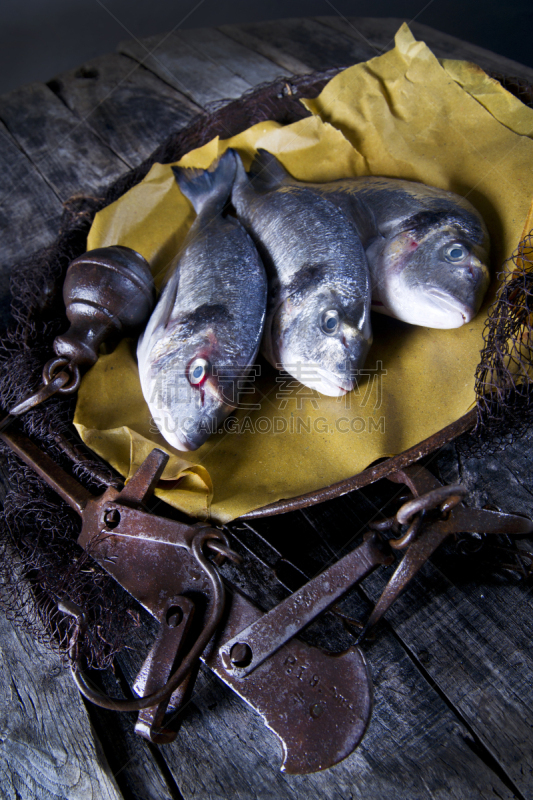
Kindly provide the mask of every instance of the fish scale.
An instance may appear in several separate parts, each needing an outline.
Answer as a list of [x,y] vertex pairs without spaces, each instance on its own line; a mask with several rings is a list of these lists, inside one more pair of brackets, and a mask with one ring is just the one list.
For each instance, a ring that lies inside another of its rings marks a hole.
[[341,179],[323,183],[302,182],[293,179],[275,157],[261,149],[252,166],[253,180],[285,191],[301,188],[333,202],[347,215],[355,226],[365,249],[372,283],[372,308],[409,323],[437,328],[458,328],[472,319],[479,309],[490,280],[487,262],[489,243],[488,233],[482,217],[467,199],[451,192],[415,182],[376,176]]
[[[341,395],[353,388],[357,370],[362,367],[372,339],[370,323],[370,280],[365,254],[355,227],[346,214],[333,202],[302,186],[270,184],[269,174],[248,176],[239,158],[232,198],[238,216],[255,241],[269,275],[269,300],[262,349],[268,360],[306,385],[328,395]],[[328,331],[327,320],[335,323]]]
[[235,173],[235,155],[230,151],[210,170],[192,170],[175,168],[176,178],[182,191],[195,207],[197,216],[171,269],[171,275],[138,346],[139,372],[143,393],[155,423],[167,441],[179,450],[192,450],[200,447],[237,404],[237,390],[255,360],[261,339],[266,309],[266,278],[263,266],[254,244],[238,220],[224,215]]

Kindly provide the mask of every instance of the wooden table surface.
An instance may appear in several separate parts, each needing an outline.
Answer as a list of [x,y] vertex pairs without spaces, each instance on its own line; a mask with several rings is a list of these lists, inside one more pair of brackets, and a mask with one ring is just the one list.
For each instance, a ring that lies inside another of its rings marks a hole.
[[[120,716],[85,704],[57,657],[14,628],[5,616],[0,618],[0,797],[10,798],[107,798],[286,800],[300,798],[406,798],[533,798],[533,652],[531,583],[477,569],[476,560],[445,550],[434,557],[391,610],[367,651],[375,683],[375,709],[366,738],[353,755],[325,773],[290,777],[279,772],[280,750],[276,737],[264,727],[259,717],[207,670],[202,671],[177,742],[160,748],[133,734],[134,715]],[[28,85],[0,98],[0,220],[0,295],[6,312],[9,268],[55,238],[64,200],[75,194],[94,194],[149,155],[162,140],[214,103],[240,96],[254,86],[282,76],[298,75],[366,60],[389,48],[401,20],[324,17],[184,31],[121,44],[117,53],[98,58],[47,83]],[[453,446],[445,449],[434,462],[447,482],[461,477],[471,491],[469,502],[532,515],[528,442],[522,441],[489,458],[459,457]],[[318,551],[334,532],[351,529],[368,497],[357,494],[275,519],[278,540],[286,536]],[[489,70],[533,81],[532,69],[415,23],[412,32],[427,42],[437,55],[470,60]],[[378,572],[365,581],[358,598],[363,605],[376,599],[386,578]],[[268,536],[270,522],[262,520],[252,528]],[[127,657],[116,669],[131,678]]]

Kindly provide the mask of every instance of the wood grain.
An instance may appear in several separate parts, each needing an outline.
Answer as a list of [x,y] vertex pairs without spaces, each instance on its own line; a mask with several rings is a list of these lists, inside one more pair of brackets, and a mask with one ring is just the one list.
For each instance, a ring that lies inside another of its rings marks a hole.
[[62,202],[76,194],[99,194],[110,183],[128,169],[128,165],[114,153],[90,128],[87,124],[76,117],[46,85],[35,83],[24,87],[0,98],[0,120],[50,188]]
[[57,658],[20,631],[16,632],[2,614],[0,620],[0,745],[1,796],[7,800],[86,800],[91,797],[100,800],[122,800],[123,796],[119,790],[98,742],[91,729],[83,703],[68,671],[62,668]]
[[240,30],[263,42],[295,57],[313,70],[322,70],[326,68],[347,66],[376,56],[375,48],[364,40],[355,40],[348,35],[335,30],[312,19],[286,19],[238,26]]
[[249,49],[264,56],[274,63],[279,65],[284,71],[284,73],[299,75],[303,75],[312,72],[312,68],[295,57],[291,54],[283,51],[266,41],[260,39],[245,31],[239,25],[225,25],[220,27],[219,30],[231,38],[245,46]]
[[105,142],[108,147],[131,167],[136,166],[152,153],[172,132],[179,130],[189,123],[202,109],[179,92],[173,89],[136,61],[118,53],[106,55],[90,61],[78,68],[59,75],[47,84],[67,107]]
[[199,55],[203,56],[218,67],[223,67],[244,81],[250,86],[255,86],[262,83],[270,82],[285,74],[284,70],[275,62],[217,29],[195,29],[184,31],[177,31],[174,35],[183,45],[187,44]]
[[[461,555],[451,546],[438,553],[413,582],[386,615],[389,624],[420,670],[430,678],[451,708],[455,709],[486,756],[496,764],[507,782],[522,796],[531,797],[531,770],[533,747],[533,736],[529,722],[532,713],[530,693],[527,688],[533,680],[533,662],[531,606],[529,585],[495,576],[480,568],[475,574],[476,556],[468,560],[470,571],[466,571]],[[303,511],[318,536],[327,541],[333,524],[342,525],[363,498],[354,496]],[[363,590],[372,603],[376,601],[387,579],[386,571],[378,571],[364,581]],[[320,545],[314,548],[309,535],[309,548],[319,559]],[[372,663],[374,650],[372,645],[367,651]],[[385,631],[383,627],[377,630],[378,641]],[[483,563],[478,553],[478,565]]]
[[0,194],[0,321],[6,323],[9,307],[10,289],[9,284],[11,267],[23,261],[38,248],[48,245],[56,235],[63,206],[56,194],[25,154],[20,149],[4,125],[0,124],[0,169],[2,176],[2,184]]
[[[524,797],[532,797],[533,737],[530,724],[532,705],[529,688],[533,679],[533,657],[523,649],[518,650],[505,629],[498,624],[488,602],[484,610],[469,600],[458,585],[449,580],[429,563],[387,614],[389,623],[417,661],[423,655],[425,670],[448,701],[457,711]],[[383,585],[383,578],[376,576],[365,583],[365,589],[372,600],[376,600]],[[485,588],[477,585],[477,593],[485,595]]]
[[142,64],[166,83],[181,92],[194,102],[203,107],[212,102],[239,97],[250,88],[250,83],[238,76],[223,63],[218,63],[207,54],[194,46],[194,40],[184,42],[176,35],[170,34],[161,41],[161,37],[149,37],[140,41],[127,41],[119,44],[119,51]]
[[[92,724],[101,742],[116,781],[125,798],[135,798],[139,800],[176,800],[177,792],[172,778],[169,785],[165,777],[164,747],[162,756],[158,749],[134,732],[134,726],[137,714],[133,713],[125,714],[107,711],[88,703],[88,713]],[[102,675],[97,673],[96,678],[106,692],[116,697],[122,696],[121,685],[118,675],[108,671]]]

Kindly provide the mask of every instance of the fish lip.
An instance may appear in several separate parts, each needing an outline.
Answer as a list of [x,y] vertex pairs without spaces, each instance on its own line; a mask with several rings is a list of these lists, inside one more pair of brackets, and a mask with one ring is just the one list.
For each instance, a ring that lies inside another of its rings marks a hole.
[[179,432],[183,435],[173,435],[180,446],[176,448],[184,452],[190,452],[198,449],[206,442],[209,437],[210,433],[202,433],[196,437],[194,435],[190,436],[185,435],[182,431]]
[[208,416],[201,419],[198,423],[198,430],[191,430],[191,433],[181,430],[175,432],[175,438],[182,446],[177,449],[182,449],[186,452],[194,451],[198,449],[207,442],[210,437],[214,434],[228,414],[235,409],[234,405],[226,403],[219,407],[218,412],[213,416]]
[[186,440],[184,440],[178,437],[174,437],[176,442],[172,445],[179,451],[182,452],[190,452],[196,450],[201,445],[196,445]]
[[353,379],[344,379],[337,375],[323,368],[316,367],[317,374],[325,381],[326,385],[336,389],[335,395],[339,395],[339,389],[341,394],[345,394],[350,391],[352,391],[354,387],[354,383]]
[[192,429],[190,433],[181,426],[176,424],[175,425],[173,413],[165,409],[162,413],[158,409],[158,413],[152,417],[153,421],[157,427],[161,435],[172,447],[181,452],[190,452],[196,450],[204,444],[210,434],[203,431],[197,431]]
[[438,289],[432,288],[425,291],[435,306],[441,310],[447,311],[451,311],[455,313],[459,313],[462,317],[464,322],[465,323],[471,320],[475,314],[475,310],[470,306],[463,302]]
[[199,448],[203,442],[197,443],[192,440],[190,440],[186,437],[182,436],[181,437],[177,431],[168,432],[159,431],[166,441],[174,448],[180,452],[190,452]]
[[[305,386],[319,393],[328,396],[340,396],[345,394],[354,388],[354,381],[350,379],[345,379],[324,368],[314,364],[309,366],[313,371],[309,377],[300,375],[296,370],[290,369],[288,365],[282,361],[280,365],[286,372]],[[303,364],[303,360],[297,362]]]

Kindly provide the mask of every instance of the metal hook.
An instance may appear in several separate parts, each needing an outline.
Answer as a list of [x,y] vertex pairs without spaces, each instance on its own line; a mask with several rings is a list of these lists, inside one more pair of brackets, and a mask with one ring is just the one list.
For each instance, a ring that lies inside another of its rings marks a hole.
[[[414,498],[401,506],[396,515],[396,520],[400,525],[407,524],[411,521],[413,516],[421,511],[427,511],[436,508],[448,500],[444,510],[449,510],[461,500],[468,493],[466,487],[460,484],[453,484],[455,485],[442,486]],[[450,506],[450,499],[457,497],[457,502],[452,502]]]
[[76,618],[78,625],[71,648],[73,659],[71,669],[73,677],[81,693],[93,703],[109,710],[130,711],[137,711],[154,706],[169,698],[193,667],[215,632],[223,613],[225,600],[225,589],[221,578],[216,568],[205,556],[202,549],[207,540],[220,539],[227,548],[229,544],[223,533],[200,529],[193,539],[191,546],[192,554],[210,579],[213,591],[213,595],[207,620],[202,632],[164,687],[144,697],[133,700],[117,699],[112,698],[89,685],[81,667],[78,643],[87,625],[85,614],[78,606],[68,601],[59,604],[60,610]]
[[45,401],[56,394],[72,394],[78,390],[81,379],[78,366],[62,358],[56,358],[49,361],[43,369],[43,381],[38,390],[15,405],[0,422],[0,431],[5,430],[16,418]]

